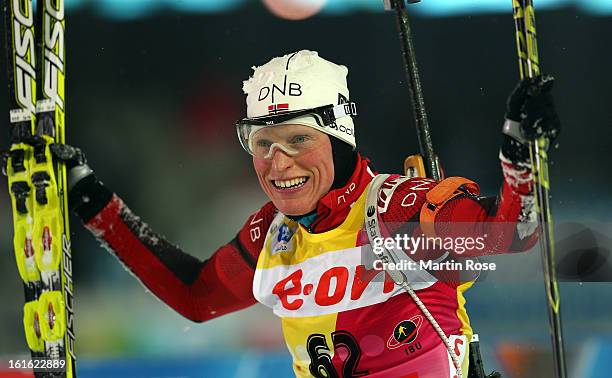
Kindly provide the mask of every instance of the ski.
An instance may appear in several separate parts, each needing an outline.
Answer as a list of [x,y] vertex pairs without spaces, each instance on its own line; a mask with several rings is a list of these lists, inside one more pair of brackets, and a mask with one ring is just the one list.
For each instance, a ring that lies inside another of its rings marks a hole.
[[[536,209],[539,223],[542,229],[539,241],[542,253],[543,267],[548,304],[548,312],[553,350],[553,355],[556,377],[563,378],[567,377],[560,307],[560,296],[555,265],[555,248],[553,232],[553,221],[550,207],[549,196],[550,185],[548,172],[547,139],[543,137],[529,145],[536,198]],[[531,78],[540,75],[539,59],[536,36],[535,13],[532,0],[512,0],[520,78]]]
[[10,138],[11,144],[6,163],[6,169],[13,212],[14,236],[14,248],[19,274],[24,283],[25,299],[23,324],[27,343],[34,361],[33,365],[35,377],[75,377],[75,363],[72,300],[72,278],[65,168],[63,163],[54,163],[48,146],[54,142],[63,143],[65,138],[64,117],[64,59],[65,55],[64,36],[64,0],[41,0],[37,1],[36,18],[31,0],[7,0],[4,4],[10,114]]

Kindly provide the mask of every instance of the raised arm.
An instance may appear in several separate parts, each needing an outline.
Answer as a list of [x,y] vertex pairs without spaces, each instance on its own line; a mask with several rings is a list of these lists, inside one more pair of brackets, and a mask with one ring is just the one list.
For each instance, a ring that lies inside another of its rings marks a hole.
[[[252,283],[256,261],[264,241],[265,225],[270,223],[275,210],[272,204],[267,204],[254,214],[249,219],[233,240],[218,249],[209,259],[202,261],[188,254],[155,232],[128,208],[122,200],[99,181],[84,162],[73,159],[70,174],[70,204],[95,237],[146,287],[156,296],[186,318],[199,323],[250,306],[256,302],[252,292]],[[69,149],[69,146],[59,146],[55,148]],[[68,152],[75,156],[76,151]]]
[[528,147],[529,142],[544,136],[552,143],[560,131],[560,122],[556,112],[551,92],[555,80],[550,76],[543,76],[522,80],[512,92],[508,99],[503,132],[503,140],[499,156],[501,163],[504,180],[500,193],[495,197],[480,197],[474,193],[466,193],[461,201],[440,211],[440,221],[467,222],[484,222],[479,233],[488,235],[487,247],[484,253],[495,253],[518,252],[530,249],[537,241],[538,228],[536,215],[534,186]]
[[[403,209],[399,212],[383,214],[383,221],[396,224],[409,222],[413,225],[404,228],[418,237],[423,231],[424,236],[455,239],[480,237],[483,242],[469,247],[454,248],[455,253],[470,256],[498,253],[518,252],[530,249],[537,241],[538,228],[535,211],[535,200],[528,142],[544,135],[551,141],[558,135],[560,127],[551,94],[553,80],[549,75],[521,81],[511,94],[508,101],[502,147],[499,155],[504,179],[501,189],[497,196],[488,197],[480,196],[478,185],[466,179],[453,177],[438,183],[428,179],[413,179],[403,182],[395,190],[386,189],[393,193],[390,208]],[[423,251],[426,255],[414,257],[435,258],[430,252]],[[421,230],[415,230],[418,224]]]

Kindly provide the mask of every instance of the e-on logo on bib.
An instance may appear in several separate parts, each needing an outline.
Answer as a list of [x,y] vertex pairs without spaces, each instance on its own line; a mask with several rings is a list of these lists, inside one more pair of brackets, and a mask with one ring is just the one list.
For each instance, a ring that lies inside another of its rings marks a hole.
[[388,339],[387,344],[387,348],[391,349],[395,349],[400,347],[411,343],[415,341],[418,335],[418,332],[421,326],[424,318],[420,315],[416,315],[411,318],[407,320],[403,320],[395,326],[392,336]]

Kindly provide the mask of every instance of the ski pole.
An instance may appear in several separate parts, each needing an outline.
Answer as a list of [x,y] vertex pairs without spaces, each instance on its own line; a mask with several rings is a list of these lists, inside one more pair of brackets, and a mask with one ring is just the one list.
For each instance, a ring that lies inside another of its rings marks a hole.
[[[439,181],[441,177],[438,162],[433,147],[419,74],[406,7],[404,1],[415,4],[421,0],[384,0],[384,10],[394,10],[396,13],[404,61],[411,101],[414,113],[418,139],[423,162],[415,155],[409,156],[406,160],[404,166],[405,172],[407,166],[411,166],[417,171],[424,165],[425,176]],[[450,345],[449,341],[442,329],[423,304],[408,282],[404,282],[402,286],[411,296],[446,345],[456,371],[456,377],[462,378],[463,374],[457,355]],[[414,158],[418,161],[411,163]]]
[[[542,253],[543,267],[548,304],[548,313],[553,349],[553,355],[556,377],[563,378],[567,377],[562,329],[560,306],[560,298],[555,263],[555,249],[553,233],[553,223],[549,199],[550,183],[549,179],[547,150],[548,141],[544,136],[531,143],[529,147],[536,195],[536,209],[539,223],[542,228],[539,242]],[[536,37],[535,16],[533,0],[512,0],[520,75],[521,79],[537,77],[540,73],[538,52]]]
[[409,3],[417,3],[421,0],[384,0],[384,4],[385,10],[394,10],[396,14],[401,44],[411,101],[414,113],[418,139],[421,154],[424,160],[424,166],[426,175],[434,180],[439,181],[441,177],[437,158],[434,152],[425,106],[424,99],[412,37],[405,1]]

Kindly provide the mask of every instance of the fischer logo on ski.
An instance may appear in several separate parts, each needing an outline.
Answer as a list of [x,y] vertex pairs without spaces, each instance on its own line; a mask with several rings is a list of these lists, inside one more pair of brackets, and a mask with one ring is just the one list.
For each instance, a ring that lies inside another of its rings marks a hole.
[[[12,0],[11,8],[12,12],[13,36],[14,56],[14,67],[16,99],[20,107],[26,110],[32,115],[35,111],[35,84],[36,76],[34,67],[35,61],[34,20],[34,15],[30,4],[26,1],[24,10],[21,7],[22,2],[16,0]],[[18,114],[27,114],[18,110],[17,110]]]

